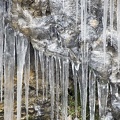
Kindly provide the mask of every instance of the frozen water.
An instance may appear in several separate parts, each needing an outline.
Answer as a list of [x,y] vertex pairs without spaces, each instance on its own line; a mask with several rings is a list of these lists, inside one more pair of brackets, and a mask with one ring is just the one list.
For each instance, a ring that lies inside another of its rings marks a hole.
[[98,82],[100,81],[97,82],[98,91],[98,95],[99,109],[99,118],[101,119],[105,119],[107,107],[107,103],[108,91],[108,83],[105,83],[107,84],[100,82],[102,81]]
[[40,63],[41,65],[42,77],[42,81],[43,93],[43,101],[45,98],[45,69],[44,71],[45,66],[44,57],[44,53],[43,52],[39,52]]
[[96,83],[96,77],[93,71],[91,70],[89,73],[89,102],[90,116],[90,120],[95,120],[95,105],[96,95],[95,91]]
[[57,115],[56,114],[56,119],[59,120],[59,109],[60,105],[59,107],[60,95],[60,86],[59,82],[60,84],[60,79],[59,75],[60,71],[59,64],[59,59],[56,55],[55,60],[55,64],[56,68],[55,72],[56,76],[56,107],[57,105],[56,109]]
[[28,44],[28,46],[25,59],[24,73],[24,77],[25,89],[25,97],[26,111],[26,120],[28,120],[28,112],[29,100],[28,102],[29,96],[29,87],[30,73],[30,44]]
[[83,48],[82,53],[82,67],[81,65],[82,69],[82,76],[81,89],[80,87],[81,91],[81,100],[82,112],[82,116],[83,120],[86,120],[86,111],[87,97],[87,85],[88,81],[87,76],[88,72],[87,74],[88,70],[87,72],[88,67],[88,63],[86,62],[89,62],[85,59],[89,59],[86,57],[89,57],[85,55],[86,53],[84,51],[85,48]]
[[104,67],[105,67],[106,53],[106,34],[107,26],[107,22],[108,8],[108,0],[105,0],[104,2],[104,6],[103,19],[103,43],[104,57]]
[[38,88],[39,90],[38,83],[38,54],[39,54],[37,50],[35,49],[34,48],[35,61],[35,71],[36,83],[36,94],[38,97]]
[[15,42],[14,31],[10,27],[8,24],[6,27],[6,38],[4,42],[4,99],[5,97],[4,102],[4,120],[13,120],[13,113],[14,97],[14,77],[15,61]]
[[114,14],[114,0],[110,0],[110,24],[111,36],[111,44],[112,46],[113,36],[113,26]]
[[55,81],[54,70],[54,57],[52,57],[48,60],[50,60],[49,65],[49,76],[50,88],[51,102],[51,120],[55,119],[54,118],[54,105],[55,95],[55,90],[54,89],[55,85],[54,87],[55,83],[54,85]]
[[78,0],[76,0],[76,31],[77,29],[78,17],[78,7],[79,3],[78,5]]
[[22,84],[23,76],[23,72],[25,61],[26,51],[27,53],[28,42],[26,38],[21,34],[19,34],[18,33],[16,42],[17,54],[17,120],[20,120],[21,118],[21,107],[22,93]]
[[2,103],[2,99],[3,93],[2,94],[3,91],[3,28],[4,30],[3,21],[3,15],[2,17],[3,11],[3,7],[2,4],[3,5],[3,1],[0,1],[0,5],[1,7],[2,6],[1,8],[0,6],[0,100]]
[[72,69],[73,73],[74,85],[75,99],[75,114],[77,119],[78,110],[77,109],[78,105],[78,101],[76,100],[78,100],[78,96],[76,95],[78,95],[77,88],[77,82],[78,84],[77,79],[78,79],[77,76],[77,72],[75,68],[75,64],[73,62],[72,65]]
[[[68,103],[69,103],[68,99],[69,77],[69,65],[71,61],[72,66],[75,100],[75,119],[78,119],[78,84],[79,86],[80,94],[81,110],[82,120],[86,120],[86,112],[87,102],[89,102],[90,120],[94,120],[95,118],[96,89],[96,81],[97,81],[98,96],[99,108],[99,113],[100,119],[106,119],[110,117],[109,116],[106,118],[107,103],[108,91],[108,83],[101,80],[96,80],[96,74],[94,70],[90,69],[88,65],[89,59],[88,60],[89,54],[89,45],[86,40],[87,34],[87,21],[88,13],[91,14],[92,1],[82,0],[75,0],[75,9],[76,19],[75,17],[76,31],[78,27],[78,22],[81,22],[81,26],[80,31],[81,41],[85,41],[81,45],[79,51],[79,58],[70,50],[67,48],[65,41],[59,46],[56,41],[49,43],[47,39],[48,45],[46,49],[44,41],[39,41],[39,43],[43,43],[39,51],[34,48],[35,62],[35,68],[36,90],[36,95],[39,96],[38,93],[39,87],[41,87],[43,91],[43,97],[42,101],[49,99],[48,95],[50,90],[51,108],[51,120],[59,120],[61,116],[63,120],[68,120]],[[9,25],[10,24],[5,25],[5,19],[11,17],[11,6],[12,0],[5,1],[8,5],[8,9],[3,6],[3,1],[1,0],[0,3],[0,81],[1,101],[2,103],[3,83],[4,85],[4,120],[13,120],[14,90],[14,76],[15,60],[17,57],[17,66],[16,64],[17,70],[17,120],[21,120],[21,111],[22,89],[23,78],[24,76],[25,92],[26,118],[28,120],[29,92],[30,68],[30,46],[28,41],[26,37],[22,34],[13,30]],[[106,37],[108,9],[108,0],[104,0],[103,3],[103,36],[104,64],[106,60]],[[118,68],[119,70],[120,48],[120,18],[119,20],[120,14],[120,0],[117,0],[117,29],[118,39]],[[111,44],[113,40],[113,35],[112,30],[113,32],[114,10],[114,1],[110,0],[110,18],[111,40]],[[63,18],[63,27],[65,27],[66,18],[64,16],[66,10],[72,6],[67,7],[67,2],[64,0],[62,0]],[[31,15],[28,10],[24,10],[23,13],[29,19],[28,24],[31,24],[31,27],[36,27],[35,22],[32,23],[33,19]],[[39,84],[38,74],[39,62],[40,62],[42,77],[42,88]],[[119,98],[118,89],[111,87],[111,92]],[[37,114],[39,117],[41,114],[40,106],[38,106],[34,109],[39,112]],[[80,9],[81,16],[81,21],[78,21],[79,11]],[[64,31],[64,38],[67,38],[67,33],[64,28],[63,33]],[[34,1],[38,4],[39,0]],[[4,74],[4,83],[3,80],[3,72]],[[81,4],[81,9],[78,8]],[[3,36],[3,31],[6,33]],[[65,49],[62,45],[65,44]],[[115,103],[117,104],[119,108],[119,103]],[[4,16],[2,15],[4,10]],[[52,1],[56,2],[55,0]]]
[[45,63],[46,69],[45,75],[46,79],[46,84],[45,82],[46,86],[46,101],[48,98],[48,91],[49,79],[49,60],[47,55],[46,57]]
[[119,72],[119,68],[120,56],[120,0],[117,0],[117,33],[118,47],[118,70]]

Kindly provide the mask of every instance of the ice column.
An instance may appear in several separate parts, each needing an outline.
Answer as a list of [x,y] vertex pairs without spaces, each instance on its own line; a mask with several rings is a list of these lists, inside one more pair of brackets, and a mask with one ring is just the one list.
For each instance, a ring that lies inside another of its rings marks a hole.
[[105,0],[104,2],[104,6],[103,19],[103,43],[104,57],[104,66],[105,68],[105,64],[106,54],[106,34],[107,26],[107,22],[108,8],[108,0]]
[[29,87],[30,73],[30,43],[28,43],[28,46],[25,59],[24,73],[24,77],[25,89],[25,98],[26,112],[26,120],[28,120],[28,110],[29,100],[28,102],[29,96]]
[[86,111],[87,97],[87,93],[88,79],[88,44],[85,45],[87,46],[82,47],[81,50],[81,55],[82,53],[81,58],[81,74],[80,72],[81,76],[78,76],[82,78],[79,78],[79,84],[80,94],[81,102],[82,112],[81,110],[82,118],[84,120],[86,120]]
[[3,28],[4,30],[3,25],[3,18],[4,20],[3,16],[4,18],[3,13],[3,0],[1,0],[0,3],[0,100],[2,103],[2,99],[3,93],[2,95],[3,89],[3,31],[4,33]]
[[28,41],[27,40],[23,35],[24,34],[19,33],[17,36],[16,44],[17,52],[17,120],[20,120],[21,118],[21,107],[22,93],[22,86],[23,74],[23,70],[25,62],[25,57],[28,45]]
[[45,64],[46,72],[45,73],[46,81],[45,85],[46,83],[46,101],[48,98],[48,91],[49,79],[49,60],[47,55],[46,57]]
[[14,77],[15,61],[15,42],[14,31],[8,24],[6,27],[6,37],[4,41],[4,120],[13,120],[13,113],[14,97]]
[[114,15],[114,0],[110,0],[110,24],[111,36],[111,44],[112,46],[113,34],[113,27]]
[[117,33],[118,47],[118,72],[119,70],[120,64],[119,66],[120,62],[120,0],[117,0]]
[[36,85],[36,94],[38,97],[38,88],[39,90],[38,83],[38,55],[39,55],[37,50],[34,48],[35,61],[35,73]]
[[78,0],[76,0],[76,31],[77,29],[78,17],[78,3],[79,5]]
[[45,62],[44,56],[44,52],[42,51],[43,52],[39,52],[40,64],[41,64],[42,78],[42,82],[43,96],[43,102],[45,98],[45,64],[44,60]]
[[98,95],[99,109],[99,119],[101,120],[105,120],[105,117],[107,108],[107,104],[108,92],[108,83],[102,83],[102,80],[99,81],[99,79],[97,83],[98,91]]
[[67,111],[68,103],[68,93],[69,79],[69,60],[67,59],[62,59],[62,70],[63,68],[62,73],[62,85],[63,83],[62,90],[63,90],[62,93],[63,99],[62,103],[63,107],[62,106],[63,114],[63,119],[67,120],[67,115],[68,115]]
[[56,119],[59,120],[59,109],[60,105],[59,107],[60,97],[60,84],[59,86],[60,80],[59,82],[60,79],[59,74],[60,76],[59,72],[60,74],[59,70],[60,71],[59,65],[59,61],[60,57],[59,59],[57,55],[55,58],[55,64],[56,68],[55,66],[56,70],[55,72],[56,76],[56,110],[57,116],[56,114]]
[[49,59],[49,78],[50,88],[51,102],[51,120],[54,120],[54,109],[55,95],[55,89],[54,91],[55,83],[54,85],[55,81],[54,70],[54,58],[52,55]]
[[95,74],[91,69],[89,72],[89,102],[90,116],[90,120],[95,120],[95,106],[96,94],[95,90],[96,86],[96,78]]
[[74,69],[76,68],[76,66],[74,62],[72,62],[72,69],[73,75],[74,85],[75,99],[75,116],[77,120],[77,116],[78,110],[77,109],[78,103],[77,99],[78,99],[77,93],[78,95],[77,86],[78,81],[77,83],[78,79],[77,71],[79,70],[79,66],[78,65],[78,70]]

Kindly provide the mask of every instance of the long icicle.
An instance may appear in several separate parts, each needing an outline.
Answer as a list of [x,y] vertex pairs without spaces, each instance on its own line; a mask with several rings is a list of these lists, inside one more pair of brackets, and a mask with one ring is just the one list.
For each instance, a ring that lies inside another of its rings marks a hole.
[[38,97],[38,88],[39,90],[38,83],[38,52],[35,48],[34,50],[35,62],[35,75],[36,79],[35,77],[36,81],[36,94]]
[[105,117],[107,108],[107,104],[108,92],[108,83],[102,83],[102,80],[98,80],[100,81],[97,81],[98,93],[99,109],[99,116],[100,120],[105,120]]
[[[82,51],[82,67],[81,65],[82,69],[82,78],[80,84],[82,85],[78,85],[82,87],[80,89],[81,95],[81,99],[82,113],[82,119],[85,120],[86,120],[86,111],[87,97],[87,89],[88,77],[87,79],[88,71],[88,63],[87,59],[88,61],[88,45],[87,48],[83,48],[82,49],[81,53]],[[87,51],[85,50],[85,53],[84,50],[85,49],[86,49],[87,49]]]
[[44,68],[45,68],[44,56],[44,52],[39,52],[40,61],[42,74],[42,82],[43,96],[43,102],[45,98],[45,72]]
[[110,24],[111,36],[111,44],[112,46],[113,36],[113,26],[114,14],[114,0],[110,0]]
[[86,37],[87,27],[86,29],[87,23],[87,0],[84,0],[83,4],[84,8],[84,12],[83,10],[84,14],[84,17],[83,22],[84,20],[83,28],[83,32],[84,36],[83,34],[84,46],[84,53],[85,51],[85,47],[86,41]]
[[25,57],[27,49],[28,43],[27,39],[25,39],[25,37],[21,34],[19,34],[17,40],[16,41],[17,55],[17,120],[20,120],[21,118],[21,108],[22,94],[22,84],[23,74],[23,70],[25,62]]
[[[60,86],[62,90],[62,62],[61,62],[61,58],[58,59],[59,62],[59,68],[60,70],[59,71],[60,71]],[[62,99],[61,99],[61,102],[62,102]],[[61,98],[63,98],[61,97]]]
[[81,0],[81,39],[84,43],[83,42],[83,47],[81,48],[82,56],[82,67],[81,65],[82,69],[82,78],[80,83],[80,78],[79,81],[79,85],[81,100],[82,112],[81,110],[82,118],[84,120],[86,120],[86,112],[87,96],[87,86],[88,78],[87,80],[88,66],[88,62],[87,64],[86,59],[88,59],[87,53],[86,49],[87,51],[86,44],[86,35],[87,31],[86,27],[87,21],[87,0]]
[[46,65],[46,70],[45,74],[46,78],[46,84],[45,82],[46,86],[46,101],[48,98],[48,91],[49,79],[49,63],[48,59],[49,61],[48,56],[46,56],[45,67]]
[[14,104],[14,77],[15,61],[15,42],[14,31],[8,26],[7,25],[6,32],[6,39],[4,41],[4,120],[13,120],[13,116]]
[[77,119],[77,115],[78,111],[77,106],[78,106],[77,95],[77,71],[75,70],[75,66],[73,62],[72,64],[72,69],[74,82],[74,86],[75,100],[75,119]]
[[105,0],[104,3],[104,7],[103,20],[103,44],[104,58],[104,66],[105,68],[105,64],[106,54],[106,34],[107,24],[107,20],[108,6],[108,0]]
[[3,13],[4,10],[3,5],[3,3],[4,5],[3,0],[1,0],[0,3],[1,8],[0,11],[0,29],[1,27],[0,32],[0,100],[2,103],[3,93],[3,33],[4,27],[3,29],[4,25],[3,27],[4,23],[3,25],[4,18]]
[[61,81],[62,83],[61,82],[62,96],[62,119],[67,120],[67,115],[68,115],[67,111],[68,101],[68,92],[69,78],[69,60],[67,59],[62,59],[62,65],[59,66],[62,68],[60,68],[62,72],[62,76],[60,77],[62,77]]
[[84,3],[83,2],[85,1],[81,0],[81,38],[83,41],[84,31]]
[[61,78],[62,76],[61,83],[61,87],[62,91],[61,89],[62,93],[62,119],[64,120],[65,118],[65,105],[64,104],[65,100],[64,102],[65,90],[65,86],[64,88],[65,84],[65,72],[64,67],[63,60],[61,60],[62,63],[61,68],[62,74]]
[[50,87],[51,101],[51,120],[54,120],[54,103],[55,97],[54,84],[54,78],[55,80],[54,75],[54,58],[52,55],[50,59],[49,70],[49,77]]
[[76,0],[76,30],[77,30],[78,18],[78,3],[79,5],[78,0]]
[[96,82],[95,77],[96,79],[94,72],[91,70],[90,69],[89,76],[89,102],[90,116],[90,120],[95,120],[95,104],[96,96],[95,92]]
[[56,120],[59,120],[59,102],[60,92],[59,88],[60,90],[59,81],[60,77],[59,76],[59,65],[58,67],[59,59],[57,55],[55,58],[56,72],[55,71],[56,75],[56,109],[57,115],[56,116]]
[[26,112],[26,120],[28,120],[28,110],[29,100],[28,102],[29,96],[29,87],[30,73],[30,44],[29,42],[26,54],[25,63],[24,71],[24,75],[25,89],[25,98]]
[[120,62],[120,0],[117,0],[117,34],[118,38],[117,36],[118,44],[118,70],[119,72],[120,64],[119,66]]

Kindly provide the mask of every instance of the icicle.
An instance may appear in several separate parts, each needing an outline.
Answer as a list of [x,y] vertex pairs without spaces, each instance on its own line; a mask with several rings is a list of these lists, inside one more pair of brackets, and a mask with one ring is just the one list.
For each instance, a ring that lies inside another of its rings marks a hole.
[[110,0],[110,24],[111,36],[111,44],[112,46],[113,34],[113,25],[114,13],[114,0]]
[[35,75],[36,79],[35,77],[36,81],[36,94],[38,97],[38,88],[39,90],[38,85],[38,52],[35,48],[34,50],[35,60]]
[[[87,43],[87,48],[83,48],[85,47],[81,48],[82,56],[82,62],[81,60],[82,64],[81,66],[82,68],[82,72],[81,70],[82,77],[80,82],[80,77],[79,80],[79,87],[81,95],[80,94],[81,99],[82,113],[82,119],[85,120],[86,120],[86,111],[87,97],[87,90],[88,76],[87,78],[88,74],[88,45]],[[85,53],[84,51],[85,49]]]
[[[87,1],[85,0],[81,0],[81,38],[83,42],[84,40],[84,51],[85,52],[86,41],[86,34],[87,30],[86,32],[87,28],[86,30],[87,20]],[[86,54],[84,53],[84,56]]]
[[75,110],[76,120],[77,118],[77,114],[78,112],[77,107],[78,103],[77,98],[77,71],[75,70],[75,66],[73,62],[72,65],[72,69],[73,73],[74,85],[75,98]]
[[56,55],[55,61],[56,69],[56,73],[55,71],[56,75],[56,110],[57,114],[56,117],[57,115],[56,120],[59,120],[59,99],[60,95],[59,97],[60,92],[59,88],[60,90],[59,81],[59,68],[58,63],[59,61],[57,60],[59,60],[57,56]]
[[67,115],[68,115],[67,111],[68,103],[68,92],[69,78],[69,61],[67,58],[66,60],[62,60],[63,64],[62,62],[63,67],[62,74],[62,88],[63,102],[62,100],[63,104],[62,102],[63,107],[62,108],[63,110],[62,113],[63,111],[62,116],[64,118],[61,118],[67,120]]
[[[64,67],[65,71],[65,120],[67,120],[67,115],[68,115],[67,111],[68,105],[68,93],[69,79],[69,60],[67,59],[65,63],[65,69]],[[63,64],[64,64],[64,63],[63,62]]]
[[22,93],[22,85],[23,73],[23,69],[25,62],[25,57],[27,49],[28,42],[27,39],[26,40],[22,34],[19,34],[17,40],[16,41],[17,55],[17,120],[20,120],[21,118],[21,107]]
[[39,52],[40,61],[42,74],[42,83],[43,95],[43,102],[45,98],[45,69],[44,71],[45,66],[44,59],[44,53],[43,52]]
[[55,98],[55,94],[54,91],[55,93],[54,88],[54,78],[55,80],[54,75],[54,59],[51,55],[49,66],[49,77],[50,87],[51,101],[51,120],[54,120],[54,104]]
[[98,90],[98,94],[99,108],[99,116],[100,120],[104,120],[105,118],[107,108],[107,104],[108,92],[108,83],[104,84],[106,83],[102,83],[102,81],[98,81],[97,84]]
[[86,42],[86,31],[87,19],[87,0],[84,0],[83,4],[84,6],[84,24],[83,28],[84,32],[84,37],[83,35],[84,39],[83,37],[84,42],[84,46]]
[[30,73],[30,45],[29,43],[26,54],[25,63],[24,72],[25,70],[24,75],[25,89],[25,97],[26,111],[26,120],[28,120],[28,106],[29,92],[29,87]]
[[120,62],[120,0],[117,0],[117,34],[118,38],[117,36],[118,44],[118,70],[119,72],[120,64],[119,66]]
[[84,24],[84,5],[83,4],[84,0],[81,0],[81,38],[83,41],[84,30],[84,26],[83,28]]
[[94,71],[93,73],[90,69],[89,76],[89,102],[90,116],[90,120],[95,120],[95,105],[96,95],[95,92],[96,94],[95,89],[96,83],[95,78]]
[[[62,88],[62,65],[61,60],[62,59],[58,58],[59,63],[60,75],[60,85]],[[62,100],[61,99],[61,101],[62,101]]]
[[106,34],[107,24],[107,20],[108,6],[108,0],[105,0],[104,3],[104,7],[103,20],[103,43],[104,57],[104,66],[105,68],[105,64],[106,54]]
[[3,89],[3,19],[4,21],[3,14],[3,1],[1,0],[0,3],[1,8],[0,11],[0,29],[1,27],[0,32],[0,100],[2,103]]
[[76,31],[77,29],[78,17],[78,0],[76,0]]
[[49,78],[49,63],[48,59],[49,61],[48,56],[46,56],[46,60],[45,65],[46,63],[45,67],[46,65],[46,70],[45,74],[46,78],[46,101],[48,98],[48,90]]
[[14,77],[15,61],[15,44],[14,31],[8,26],[7,25],[6,32],[6,39],[4,39],[4,120],[13,120],[13,113],[14,105],[13,107],[14,103]]
[[64,120],[65,118],[65,107],[64,103],[65,101],[64,97],[65,93],[65,71],[63,61],[62,59],[62,64],[61,69],[62,67],[61,71],[62,69],[62,74],[61,78],[62,76],[61,82],[62,96],[62,119]]

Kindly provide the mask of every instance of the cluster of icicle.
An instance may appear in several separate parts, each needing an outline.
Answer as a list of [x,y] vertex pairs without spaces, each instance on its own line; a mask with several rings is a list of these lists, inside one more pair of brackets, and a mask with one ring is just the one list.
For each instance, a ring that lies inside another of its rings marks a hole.
[[[39,93],[38,91],[40,86],[38,85],[39,81],[38,76],[38,63],[40,63],[42,74],[43,101],[48,99],[48,93],[51,97],[51,120],[59,120],[61,115],[61,120],[67,120],[68,114],[68,103],[69,103],[68,99],[69,77],[69,67],[70,63],[72,64],[73,78],[74,82],[75,100],[75,114],[77,120],[78,112],[78,102],[82,103],[81,104],[81,112],[82,120],[86,120],[86,114],[87,101],[89,104],[90,120],[95,120],[96,100],[96,83],[97,83],[99,110],[99,118],[104,120],[106,112],[107,107],[108,87],[108,83],[103,83],[96,79],[96,75],[95,75],[94,71],[88,68],[88,45],[86,42],[86,38],[87,10],[88,4],[87,6],[88,0],[81,0],[81,37],[84,41],[84,47],[80,48],[81,57],[81,61],[77,63],[71,60],[67,57],[61,57],[56,54],[52,55],[46,54],[44,50],[40,51],[34,50],[35,58],[35,63],[36,85],[36,97]],[[9,1],[7,5],[7,10],[5,7],[5,1],[1,0],[0,3],[0,7],[4,9],[0,9],[0,82],[1,102],[3,102],[3,90],[4,92],[4,120],[13,120],[14,115],[13,110],[14,112],[14,77],[16,72],[15,67],[17,67],[17,120],[21,120],[21,111],[22,89],[22,84],[24,81],[25,87],[25,93],[26,115],[28,120],[28,112],[29,100],[28,102],[29,95],[29,91],[30,69],[30,44],[26,37],[22,34],[13,30],[9,24],[4,24],[4,20],[6,16],[9,17],[10,12],[10,8],[11,2]],[[103,27],[103,31],[104,53],[106,52],[106,32],[107,24],[108,0],[104,0],[104,4]],[[118,4],[117,9],[117,15],[118,47],[118,55],[120,59],[120,41],[119,43],[120,29],[120,0],[117,0]],[[114,1],[110,0],[110,18],[111,32],[113,29],[113,23]],[[76,0],[76,26],[77,28],[78,4],[78,0]],[[80,92],[80,101],[78,101],[78,89]],[[90,0],[89,0],[89,7],[91,2]],[[64,0],[63,0],[63,4],[64,8]],[[103,58],[105,59],[105,53]],[[112,41],[112,34],[111,39]],[[89,10],[90,13],[90,7]],[[24,77],[23,75],[24,72]]]

